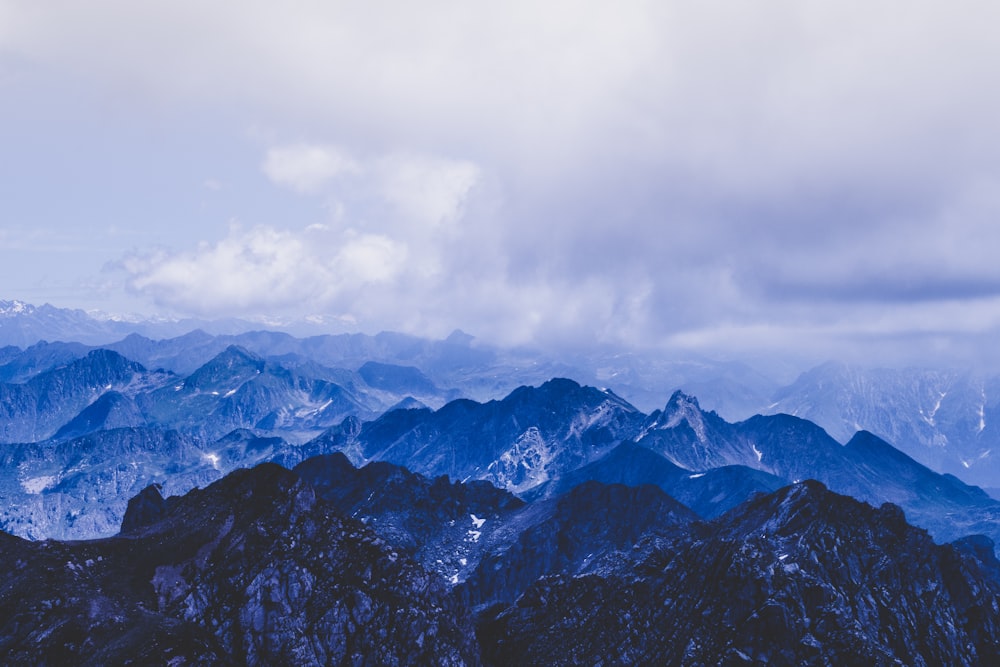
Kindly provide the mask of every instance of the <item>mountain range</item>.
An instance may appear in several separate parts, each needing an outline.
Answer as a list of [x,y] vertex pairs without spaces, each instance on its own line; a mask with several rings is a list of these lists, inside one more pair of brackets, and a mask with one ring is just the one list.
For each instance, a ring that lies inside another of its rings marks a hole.
[[234,321],[179,321],[112,318],[47,305],[36,306],[20,301],[0,301],[0,382],[24,382],[33,375],[80,358],[96,347],[111,349],[149,369],[165,369],[184,377],[234,345],[273,363],[297,367],[309,362],[358,372],[368,385],[417,379],[378,372],[378,364],[415,369],[424,377],[411,387],[432,399],[425,404],[438,408],[447,400],[463,397],[483,402],[501,397],[523,385],[537,385],[553,377],[571,377],[584,384],[609,388],[646,413],[661,407],[663,398],[679,389],[698,397],[703,405],[730,420],[741,420],[756,414],[790,413],[817,423],[843,444],[861,429],[871,432],[933,469],[990,489],[1000,487],[1000,434],[1000,375],[983,369],[899,368],[862,367],[832,362],[813,367],[797,367],[783,360],[759,361],[755,366],[694,356],[666,356],[660,351],[636,352],[610,348],[578,352],[489,346],[458,330],[444,340],[428,340],[397,333],[293,336],[320,329],[290,326],[283,331],[260,331],[260,323]]
[[[608,354],[554,358],[482,345],[459,331],[438,342],[398,334],[294,336],[274,331],[191,332],[158,340],[133,332],[106,343],[34,341],[0,348],[0,537],[0,564],[11,574],[0,587],[0,660],[6,663],[323,664],[992,664],[998,656],[1000,502],[949,472],[990,478],[994,383],[980,376],[944,371],[872,371],[829,363],[778,385],[744,366],[686,361],[650,363]],[[25,333],[30,325],[88,316],[1,302],[0,334]],[[728,413],[702,407],[702,397],[674,388],[653,409],[633,403],[678,378],[679,369]],[[761,400],[771,401],[754,415],[731,416]]]
[[18,383],[0,383],[3,415],[0,440],[6,441],[0,475],[1,521],[6,530],[29,537],[87,538],[110,534],[118,525],[128,499],[149,483],[160,483],[172,493],[181,493],[236,469],[272,460],[291,467],[310,456],[341,451],[355,464],[384,460],[432,477],[446,475],[457,480],[484,480],[527,499],[546,497],[586,480],[654,484],[707,517],[716,516],[758,491],[768,492],[801,479],[816,478],[838,492],[874,503],[893,502],[904,508],[911,520],[945,541],[976,532],[1000,540],[1000,503],[954,477],[933,472],[874,435],[861,431],[843,446],[816,424],[790,415],[759,415],[740,422],[728,422],[685,393],[675,392],[663,408],[646,415],[613,392],[559,379],[516,389],[502,399],[482,403],[468,399],[445,400],[446,394],[418,368],[366,361],[356,372],[307,362],[269,360],[232,344],[185,376],[163,369],[151,370],[104,347]]
[[[87,541],[37,543],[0,533],[0,564],[9,575],[0,586],[0,655],[6,664],[299,664],[304,665],[715,664],[991,664],[1000,658],[997,608],[1000,603],[1000,566],[986,537],[938,546],[890,503],[874,508],[808,481],[756,496],[706,523],[657,488],[584,483],[557,497],[526,504],[489,484],[432,480],[384,462],[355,469],[342,454],[304,461],[294,473],[271,463],[233,472],[204,489],[165,499],[154,485],[131,500],[118,536]],[[446,577],[452,564],[466,569]]]

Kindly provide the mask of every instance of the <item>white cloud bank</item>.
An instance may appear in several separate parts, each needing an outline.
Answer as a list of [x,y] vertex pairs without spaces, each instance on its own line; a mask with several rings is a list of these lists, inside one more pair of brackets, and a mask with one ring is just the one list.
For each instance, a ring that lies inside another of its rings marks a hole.
[[313,227],[300,232],[280,231],[267,227],[257,227],[247,230],[234,225],[226,238],[215,244],[203,243],[193,250],[178,252],[162,251],[132,255],[124,260],[123,267],[131,277],[130,288],[152,295],[157,302],[175,309],[210,317],[244,314],[248,312],[283,312],[304,307],[327,308],[343,302],[345,294],[356,295],[371,286],[392,285],[405,267],[407,248],[382,235],[349,233],[334,236],[322,228]]

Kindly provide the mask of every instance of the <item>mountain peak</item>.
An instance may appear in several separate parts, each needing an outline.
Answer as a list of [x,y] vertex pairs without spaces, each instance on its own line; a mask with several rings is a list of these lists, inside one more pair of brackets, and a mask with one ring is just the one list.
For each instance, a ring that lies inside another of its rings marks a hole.
[[228,389],[237,386],[251,377],[264,371],[265,363],[264,359],[237,345],[231,345],[206,363],[189,376],[185,383],[188,387],[206,390],[224,387]]
[[679,389],[674,391],[670,398],[669,398],[666,406],[668,409],[673,406],[689,405],[693,405],[693,407],[700,409],[700,408],[697,398],[692,395],[686,393],[682,390]]
[[706,429],[704,419],[704,414],[696,398],[678,390],[673,393],[663,411],[660,428],[673,428],[685,421],[693,429],[700,441],[704,442],[706,438]]
[[74,438],[98,431],[126,427],[137,427],[145,424],[145,420],[137,406],[130,398],[118,391],[109,390],[99,396],[95,401],[85,408],[75,417],[59,429],[53,437],[57,440]]
[[221,353],[216,357],[219,359],[227,359],[231,358],[238,359],[244,359],[254,361],[262,360],[259,356],[251,352],[241,345],[231,344]]
[[863,429],[856,432],[854,436],[849,440],[846,446],[864,449],[891,447],[886,441],[869,431]]
[[567,392],[574,391],[581,388],[581,385],[572,379],[557,377],[544,382],[538,389],[552,391],[562,391]]
[[14,300],[10,301],[0,300],[0,315],[9,317],[13,317],[24,314],[29,315],[36,311],[35,306],[19,300]]
[[908,529],[920,534],[930,543],[925,530],[907,525],[904,513],[900,507],[891,503],[884,503],[877,508],[852,497],[833,492],[824,484],[814,479],[808,479],[780,489],[769,495],[761,497],[735,509],[725,516],[744,533],[763,532],[780,536],[803,535],[808,531],[829,529],[833,527],[850,532],[863,525],[875,526],[889,534]]
[[144,527],[155,523],[163,516],[167,503],[161,492],[160,484],[151,484],[143,489],[140,493],[130,499],[121,525],[121,534],[126,535],[135,533]]
[[454,345],[465,346],[469,346],[475,337],[459,329],[455,329],[445,340],[445,342]]

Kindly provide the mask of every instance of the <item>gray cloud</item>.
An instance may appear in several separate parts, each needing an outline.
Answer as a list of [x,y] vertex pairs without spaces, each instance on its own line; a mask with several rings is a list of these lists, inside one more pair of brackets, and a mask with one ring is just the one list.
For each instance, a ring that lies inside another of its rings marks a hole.
[[[94,91],[95,101],[64,113],[99,116],[109,106],[144,127],[167,127],[160,142],[197,126],[184,167],[219,153],[198,137],[237,130],[240,149],[225,158],[245,165],[246,172],[198,174],[194,181],[222,181],[236,215],[219,217],[215,227],[171,237],[164,251],[137,246],[120,265],[133,294],[180,313],[331,313],[367,329],[387,328],[441,334],[456,326],[499,341],[608,342],[742,352],[757,349],[844,352],[886,341],[919,355],[981,338],[1000,326],[996,304],[1000,158],[997,20],[1000,9],[981,2],[959,10],[928,2],[821,3],[783,2],[749,5],[716,2],[506,3],[491,5],[305,2],[291,12],[271,3],[58,2],[33,5],[0,1],[0,87],[27,76],[40,92],[25,103],[58,102],[65,82]],[[109,125],[108,142],[129,140]]]

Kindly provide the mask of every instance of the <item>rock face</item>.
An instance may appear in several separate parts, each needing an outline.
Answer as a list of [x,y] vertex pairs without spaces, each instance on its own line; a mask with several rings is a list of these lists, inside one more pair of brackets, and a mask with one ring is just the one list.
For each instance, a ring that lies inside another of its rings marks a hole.
[[[538,388],[522,387],[503,400],[482,404],[466,400],[453,401],[440,410],[394,410],[367,424],[344,412],[360,411],[358,400],[369,395],[318,377],[335,371],[314,368],[308,376],[271,363],[238,347],[229,347],[184,379],[166,374],[169,384],[149,390],[146,370],[105,349],[67,366],[35,377],[32,384],[83,387],[73,393],[76,403],[93,400],[55,432],[54,438],[37,442],[9,443],[0,460],[0,525],[15,534],[35,538],[78,539],[110,535],[120,522],[127,499],[151,483],[163,484],[166,493],[179,493],[211,481],[236,468],[272,461],[291,467],[312,456],[341,451],[356,461],[373,458],[401,462],[434,478],[445,473],[456,479],[483,479],[512,490],[525,489],[594,458],[633,434],[644,416],[615,395],[564,380],[553,380]],[[116,386],[105,374],[99,380],[83,381],[73,368],[110,366],[124,369]],[[293,434],[332,422],[336,424],[306,442],[286,440],[272,433]],[[0,385],[23,397],[34,385]],[[12,424],[9,429],[34,429],[30,424]],[[28,401],[32,415],[38,398]],[[386,364],[376,369],[389,375]],[[413,380],[404,368],[403,380]],[[107,388],[126,384],[122,391]]]
[[737,423],[726,422],[714,413],[701,410],[695,399],[678,392],[673,395],[664,410],[654,412],[645,423],[637,443],[658,453],[673,464],[697,473],[710,471],[720,467],[737,465],[764,472],[790,482],[807,479],[819,480],[835,491],[876,505],[891,502],[902,507],[912,522],[931,531],[938,540],[950,541],[971,533],[984,533],[1000,541],[1000,504],[980,489],[965,484],[953,476],[935,473],[874,435],[861,431],[846,445],[841,445],[815,423],[789,415],[759,415]]
[[375,462],[358,469],[353,466],[343,454],[337,453],[305,460],[294,471],[316,488],[318,494],[329,501],[342,513],[359,519],[402,553],[412,556],[426,568],[437,573],[453,584],[465,579],[492,540],[492,535],[512,520],[525,505],[522,500],[483,481],[451,482],[444,476],[431,479],[386,462]]
[[270,464],[234,473],[205,489],[163,501],[153,489],[131,504],[120,537],[77,543],[31,542],[0,534],[0,566],[8,574],[0,585],[0,660],[6,664],[149,664],[206,664],[295,665],[478,664],[478,653],[467,615],[449,596],[442,581],[399,553],[357,521],[341,517],[306,484],[285,469]]
[[[231,346],[185,378],[148,372],[112,351],[99,350],[67,366],[36,375],[25,385],[0,384],[12,396],[35,396],[25,409],[36,415],[40,387],[64,397],[68,404],[94,399],[46,441],[7,444],[0,456],[0,526],[14,534],[34,538],[80,539],[110,535],[118,528],[128,499],[149,484],[161,484],[168,495],[211,482],[232,470],[268,461],[291,467],[313,456],[339,451],[357,464],[379,459],[433,478],[488,482],[528,500],[556,497],[585,481],[632,485],[653,484],[704,518],[713,518],[758,493],[766,493],[801,479],[817,478],[834,490],[875,504],[892,502],[903,507],[909,520],[946,542],[976,532],[1000,542],[1000,502],[951,476],[932,472],[873,435],[862,431],[843,446],[811,422],[787,415],[759,416],[733,424],[701,409],[695,398],[676,392],[664,408],[647,417],[612,393],[557,378],[537,387],[521,387],[502,400],[483,403],[458,399],[435,411],[427,408],[393,410],[368,423],[344,414],[360,407],[350,396],[378,401],[391,397],[365,385],[358,375],[314,366],[291,369]],[[373,367],[388,378],[420,384],[411,370]],[[313,438],[289,439],[293,434],[332,422],[336,423]],[[438,570],[463,580],[471,570],[468,556],[460,555],[468,565]],[[149,387],[167,377],[167,386]],[[4,409],[17,412],[17,400]]]
[[315,487],[320,496],[330,501],[343,514],[358,518],[389,543],[457,587],[457,594],[469,604],[479,606],[499,601],[512,601],[540,575],[600,571],[643,536],[671,534],[698,518],[695,514],[653,486],[633,487],[587,482],[558,497],[529,504],[483,481],[451,482],[444,476],[432,480],[389,463],[376,462],[357,469],[341,453],[312,458],[295,467],[295,472]]
[[492,604],[514,602],[534,580],[550,575],[574,576],[613,569],[639,539],[663,538],[684,533],[697,518],[695,514],[654,486],[631,487],[586,482],[555,499],[541,501],[524,509],[496,533],[473,571],[456,591],[463,599],[480,608]]
[[538,387],[520,387],[502,400],[479,403],[468,400],[452,401],[439,410],[402,410],[390,412],[363,427],[358,437],[359,453],[364,460],[383,460],[406,466],[416,472],[431,476],[445,474],[457,479],[483,479],[515,493],[532,488],[559,474],[592,461],[635,433],[644,416],[632,406],[612,393],[581,385],[567,379],[553,379]]
[[8,532],[33,539],[81,539],[114,534],[118,529],[129,498],[150,484],[160,483],[168,494],[182,493],[196,486],[207,484],[221,477],[222,473],[191,438],[177,432],[146,428],[121,428],[101,431],[67,441],[5,445],[0,456],[0,467],[5,474],[0,475],[0,525]]
[[106,392],[113,391],[132,395],[141,390],[165,381],[168,377],[162,373],[154,373],[110,350],[98,349],[63,366],[41,373],[22,383],[0,383],[0,442],[32,442],[52,437],[59,429]]
[[1000,467],[1000,456],[996,455],[1000,441],[1000,377],[967,371],[920,369],[866,369],[831,361],[805,372],[795,382],[775,392],[767,412],[784,412],[817,422],[841,442],[846,442],[859,430],[867,430],[891,442],[916,460],[936,470],[953,474],[973,484],[996,486]]
[[487,664],[674,664],[681,665],[758,664],[974,665],[995,664],[998,659],[1000,584],[986,573],[983,563],[953,547],[935,545],[925,532],[907,525],[899,509],[889,504],[878,509],[829,492],[818,482],[806,482],[754,500],[680,538],[653,541],[637,548],[634,564],[608,576],[558,577],[539,580],[512,606],[485,614],[478,631]]
[[[406,665],[548,664],[661,665],[769,664],[774,665],[980,665],[1000,662],[1000,565],[990,539],[971,535],[951,545],[935,545],[925,531],[908,525],[899,507],[886,504],[877,509],[808,481],[754,497],[706,524],[655,486],[583,483],[558,496],[526,503],[483,482],[465,483],[426,478],[385,462],[354,469],[345,456],[337,454],[304,461],[294,473],[271,463],[233,472],[205,489],[166,498],[152,485],[130,500],[119,536],[84,542],[29,542],[0,532],[0,659],[3,664]],[[464,548],[460,572],[447,574],[456,564],[437,557]]]
[[372,418],[387,406],[352,374],[312,365],[287,367],[267,360],[233,344],[186,377],[139,396],[138,404],[150,423],[200,434],[209,439],[215,439],[237,428],[253,428],[266,432],[315,434],[338,423],[351,414]]

